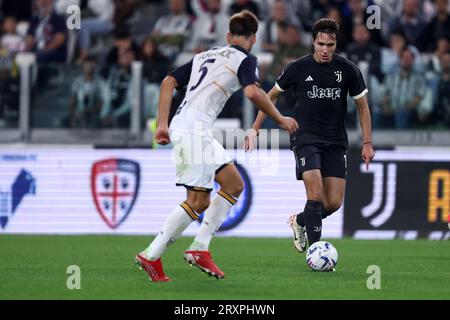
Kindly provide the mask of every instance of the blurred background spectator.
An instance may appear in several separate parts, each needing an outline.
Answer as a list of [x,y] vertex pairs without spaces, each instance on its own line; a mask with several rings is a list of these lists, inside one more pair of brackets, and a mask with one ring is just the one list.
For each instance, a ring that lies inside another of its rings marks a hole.
[[171,62],[159,49],[156,43],[152,37],[148,37],[144,41],[141,47],[141,51],[140,55],[143,65],[144,91],[144,119],[156,118],[157,109],[159,98],[159,86],[161,82],[166,76],[171,68]]
[[161,82],[168,73],[171,67],[169,59],[165,56],[163,54],[158,47],[154,39],[149,37],[144,40],[141,46],[140,57],[143,63],[143,77],[150,83],[160,84]]
[[442,126],[446,129],[450,129],[450,53],[445,53],[441,58],[441,62],[442,68],[438,75],[437,91],[435,94],[436,100],[435,115],[436,125]]
[[126,25],[120,25],[115,28],[114,33],[114,43],[107,53],[103,66],[101,70],[101,74],[104,78],[108,78],[109,75],[112,68],[119,64],[119,59],[120,53],[129,50],[133,51],[134,57],[139,57],[140,49],[138,45],[133,39],[129,29]]
[[11,72],[9,68],[0,64],[0,128],[10,128],[16,126],[18,122],[19,116],[19,78],[17,73]]
[[450,25],[449,4],[449,0],[434,0],[435,11],[435,15],[431,21],[427,24],[421,36],[419,46],[420,44],[420,49],[426,52],[432,52],[436,50],[438,40],[443,38],[450,40]]
[[243,10],[248,10],[252,12],[260,19],[262,18],[260,14],[260,8],[257,2],[256,2],[252,0],[234,0],[230,7],[229,11],[229,15],[234,15],[232,14],[237,13]]
[[137,12],[137,10],[140,6],[142,4],[142,0],[114,0],[114,17],[113,17],[115,25],[119,25],[128,24],[132,22],[130,21]]
[[95,128],[100,126],[100,112],[105,100],[104,94],[105,89],[105,85],[102,79],[96,73],[96,62],[94,57],[89,56],[84,59],[83,66],[83,75],[75,79],[71,89],[71,95],[69,103],[69,119],[71,128]]
[[1,44],[0,43],[1,48],[8,50],[8,54],[14,55],[19,52],[23,52],[25,49],[25,42],[22,36],[18,34],[17,29],[17,22],[15,16],[7,16],[3,21],[2,29]]
[[120,50],[118,54],[118,63],[112,66],[108,77],[106,81],[106,100],[101,111],[101,115],[100,116],[103,127],[108,127],[127,128],[130,124],[130,116],[132,96],[131,66],[135,57],[134,51],[130,49]]
[[83,18],[81,21],[81,27],[79,31],[79,42],[80,52],[79,61],[82,61],[86,57],[91,46],[91,37],[107,34],[113,30],[114,26],[113,17],[114,19],[115,5],[113,0],[89,0],[87,4],[87,8],[90,12],[91,16]]
[[333,6],[328,9],[325,16],[326,18],[335,20],[339,25],[340,28],[338,37],[337,42],[336,52],[339,53],[345,52],[347,46],[351,41],[351,32],[347,29],[347,25],[343,23],[343,19],[341,11],[336,7]]
[[37,0],[36,5],[36,10],[30,24],[27,34],[26,45],[27,50],[36,53],[38,63],[43,62],[65,62],[67,54],[66,50],[66,26],[65,19],[54,11],[54,5],[53,0]]
[[18,53],[25,51],[26,47],[24,37],[18,34],[17,29],[17,22],[15,16],[8,16],[4,18],[1,30],[2,30],[2,34],[0,38],[0,65],[2,68],[12,70],[14,75],[18,73],[17,66],[15,62],[15,58]]
[[264,51],[274,53],[279,49],[279,35],[285,32],[285,25],[288,24],[294,25],[299,28],[297,21],[293,19],[289,16],[287,11],[288,9],[286,2],[283,0],[275,0],[272,5],[271,9],[270,16],[265,24],[263,31],[263,38],[262,47]]
[[[400,67],[400,55],[403,50],[407,47],[417,55],[415,56],[419,56],[419,52],[417,48],[411,45],[407,45],[406,39],[402,31],[398,30],[392,32],[389,37],[389,48],[382,48],[381,69],[384,74],[388,74],[397,71]],[[415,60],[414,68],[417,72],[422,70],[422,65],[420,59]]]
[[435,51],[430,54],[424,55],[424,60],[428,60],[425,58],[428,58],[429,63],[428,67],[432,70],[436,72],[440,72],[442,68],[441,65],[441,60],[442,56],[449,52],[450,52],[450,40],[445,37],[441,37],[437,39]]
[[346,51],[347,58],[349,58],[353,63],[357,64],[362,61],[364,61],[369,64],[369,70],[370,74],[377,76],[380,81],[382,80],[382,76],[380,67],[381,63],[381,54],[380,47],[375,43],[371,41],[371,34],[368,30],[364,24],[360,24],[353,27],[353,42],[348,45]]
[[385,80],[385,94],[383,104],[383,111],[387,121],[393,121],[395,129],[408,129],[412,127],[417,110],[421,102],[425,92],[425,80],[422,74],[414,71],[413,67],[416,57],[414,52],[408,48],[404,48],[400,54],[400,59],[401,69],[387,76]]
[[300,32],[297,26],[292,24],[280,23],[278,30],[278,41],[277,45],[278,49],[274,53],[273,58],[273,62],[268,71],[270,77],[271,75],[271,82],[275,82],[276,78],[280,75],[283,70],[288,63],[299,58],[300,57],[305,55],[309,52],[309,48],[302,45]]
[[229,18],[225,11],[221,0],[207,0],[203,8],[200,0],[193,0],[191,4],[195,12],[196,18],[192,28],[192,36],[190,42],[190,48],[195,54],[213,47],[225,46],[226,42],[226,38],[227,28],[222,26],[227,26]]
[[187,14],[185,0],[168,0],[170,13],[159,18],[156,23],[152,32],[152,35],[164,54],[169,57],[172,61],[175,60],[177,53],[183,50],[185,42],[190,35],[192,24],[192,18]]
[[408,43],[417,47],[420,45],[419,40],[423,33],[426,25],[425,20],[423,14],[420,9],[420,0],[403,0],[403,6],[401,14],[393,18],[390,24],[390,30],[401,30],[405,37]]
[[[358,25],[362,24],[367,25],[368,20],[372,13],[367,12],[367,7],[374,4],[373,1],[367,0],[349,0],[344,4],[343,13],[343,21],[344,29],[349,35],[353,34],[353,28]],[[371,28],[368,30],[370,33],[372,43],[373,42],[380,46],[384,44],[384,41],[382,40],[381,31],[376,28]]]

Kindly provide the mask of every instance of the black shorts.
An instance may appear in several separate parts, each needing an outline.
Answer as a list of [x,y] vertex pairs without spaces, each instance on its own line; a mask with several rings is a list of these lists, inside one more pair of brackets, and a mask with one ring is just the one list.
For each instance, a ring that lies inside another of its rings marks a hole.
[[294,147],[293,150],[296,161],[296,175],[298,180],[302,180],[302,173],[314,169],[320,169],[321,171],[322,177],[329,177],[346,178],[347,170],[346,148],[332,146],[326,147],[321,147],[313,145],[303,145]]

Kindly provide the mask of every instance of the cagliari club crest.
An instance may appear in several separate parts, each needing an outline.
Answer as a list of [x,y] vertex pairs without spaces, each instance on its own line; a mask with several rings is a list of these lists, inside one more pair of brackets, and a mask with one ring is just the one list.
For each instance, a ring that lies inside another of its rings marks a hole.
[[138,162],[126,159],[106,159],[94,163],[91,172],[91,189],[95,205],[100,216],[110,228],[115,229],[121,225],[126,219],[130,213],[136,201],[140,184],[140,167]]

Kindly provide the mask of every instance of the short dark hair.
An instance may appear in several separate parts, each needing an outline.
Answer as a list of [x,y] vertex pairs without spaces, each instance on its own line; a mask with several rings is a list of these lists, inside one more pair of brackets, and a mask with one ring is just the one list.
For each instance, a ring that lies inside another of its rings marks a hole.
[[314,41],[317,37],[319,32],[320,33],[326,33],[330,35],[334,35],[334,38],[337,39],[339,35],[339,25],[335,20],[323,18],[315,22],[314,26],[313,27],[313,37]]
[[258,27],[259,22],[255,14],[248,10],[244,10],[235,14],[230,18],[229,23],[229,30],[232,35],[243,36],[247,37],[257,33]]

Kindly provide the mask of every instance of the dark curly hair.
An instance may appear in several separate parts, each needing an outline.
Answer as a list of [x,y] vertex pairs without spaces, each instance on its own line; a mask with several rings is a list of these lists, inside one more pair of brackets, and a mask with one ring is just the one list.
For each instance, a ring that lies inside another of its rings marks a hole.
[[319,33],[326,33],[330,35],[335,39],[337,39],[339,34],[339,25],[335,20],[323,18],[315,22],[314,26],[313,27],[313,38],[315,41]]

